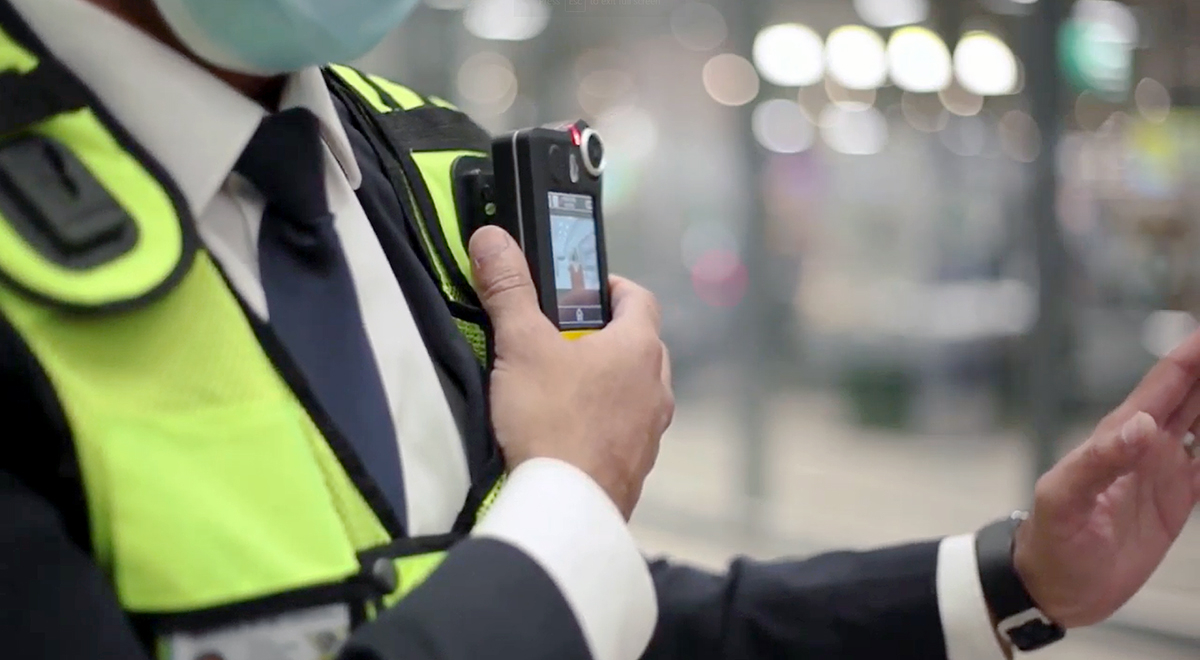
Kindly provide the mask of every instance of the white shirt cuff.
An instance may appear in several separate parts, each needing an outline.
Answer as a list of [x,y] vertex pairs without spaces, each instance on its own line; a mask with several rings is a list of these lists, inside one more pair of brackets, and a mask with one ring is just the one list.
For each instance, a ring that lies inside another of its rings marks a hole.
[[936,579],[938,601],[948,660],[1008,660],[995,634],[979,577],[975,549],[975,538],[973,534],[946,538],[940,543]]
[[637,660],[647,647],[657,622],[657,603],[653,583],[645,559],[641,555],[622,515],[605,492],[584,472],[564,462],[550,459],[533,459],[522,464],[513,471],[491,509],[472,534],[496,539],[512,544],[534,559],[556,584],[579,622],[594,660]]

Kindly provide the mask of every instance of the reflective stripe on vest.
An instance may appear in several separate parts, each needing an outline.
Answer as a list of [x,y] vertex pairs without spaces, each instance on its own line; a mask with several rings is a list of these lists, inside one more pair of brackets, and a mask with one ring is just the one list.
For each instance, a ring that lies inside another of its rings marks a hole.
[[[445,553],[418,539],[395,539],[352,477],[354,460],[293,392],[211,258],[197,246],[186,204],[167,175],[159,171],[89,95],[89,102],[0,135],[0,156],[31,135],[42,136],[80,160],[136,226],[136,242],[119,257],[84,268],[67,268],[47,258],[6,213],[0,189],[0,311],[18,332],[49,377],[72,433],[86,496],[95,559],[108,575],[124,610],[166,627],[195,627],[194,621],[235,623],[247,604],[276,603],[288,609],[342,601],[361,605],[362,615],[371,616],[370,601],[389,606],[414,589],[439,565]],[[0,0],[0,70],[25,76],[57,66],[4,0]],[[384,80],[356,90],[374,109],[387,95],[389,111],[399,111],[422,97]],[[400,574],[389,591],[371,588],[371,568],[362,558],[383,552]],[[504,481],[497,479],[475,513],[475,522],[487,511]],[[438,236],[458,219],[434,218]],[[454,213],[454,207],[434,198],[435,213]],[[83,86],[58,70],[56,83]],[[470,319],[459,326],[484,333],[483,325]],[[457,279],[448,275],[441,281],[444,293]],[[447,534],[443,548],[457,539]],[[273,605],[255,610],[265,616]]]
[[456,172],[461,165],[474,161],[487,161],[490,140],[485,132],[450,103],[437,98],[426,99],[405,87],[346,66],[332,65],[329,70],[335,75],[329,79],[336,94],[340,84],[367,102],[377,115],[376,120],[386,124],[380,132],[399,162],[407,194],[406,209],[413,217],[443,293],[460,330],[469,341],[482,364],[489,364],[490,354],[487,321],[472,287],[472,273],[456,191]]

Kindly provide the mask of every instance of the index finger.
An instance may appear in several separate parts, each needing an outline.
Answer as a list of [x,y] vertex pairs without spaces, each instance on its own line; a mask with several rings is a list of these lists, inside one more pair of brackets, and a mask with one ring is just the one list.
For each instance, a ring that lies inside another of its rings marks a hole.
[[628,279],[611,274],[609,281],[613,319],[612,325],[623,325],[640,322],[649,322],[657,333],[661,331],[661,308],[656,298],[650,291]]
[[1194,332],[1152,368],[1121,405],[1121,409],[1130,413],[1145,411],[1157,420],[1166,420],[1181,404],[1200,378],[1200,330]]

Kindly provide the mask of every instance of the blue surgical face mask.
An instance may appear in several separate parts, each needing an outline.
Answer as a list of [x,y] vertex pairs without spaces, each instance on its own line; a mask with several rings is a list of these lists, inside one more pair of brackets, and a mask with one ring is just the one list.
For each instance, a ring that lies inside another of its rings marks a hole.
[[418,0],[154,0],[157,7],[178,38],[196,55],[216,66],[233,71],[258,75],[272,75],[294,71],[311,66],[353,60],[367,53],[404,19]]

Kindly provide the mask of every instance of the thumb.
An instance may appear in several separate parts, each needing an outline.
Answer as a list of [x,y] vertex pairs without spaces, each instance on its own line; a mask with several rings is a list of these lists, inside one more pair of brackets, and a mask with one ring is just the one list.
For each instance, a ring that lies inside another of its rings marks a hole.
[[1097,497],[1121,477],[1135,470],[1139,460],[1161,432],[1152,416],[1145,412],[1139,412],[1122,426],[1119,431],[1094,436],[1068,455],[1056,469],[1046,475],[1038,500],[1046,500],[1064,513],[1069,513],[1090,510]]
[[474,267],[474,285],[485,310],[497,325],[505,323],[505,319],[525,314],[540,313],[536,292],[524,254],[507,231],[495,226],[486,226],[475,232],[470,241],[469,249]]

